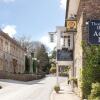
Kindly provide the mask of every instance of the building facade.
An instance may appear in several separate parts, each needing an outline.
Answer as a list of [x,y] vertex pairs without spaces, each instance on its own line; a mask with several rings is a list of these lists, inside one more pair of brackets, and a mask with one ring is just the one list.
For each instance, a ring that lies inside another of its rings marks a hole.
[[82,48],[82,43],[83,41],[87,43],[87,44],[89,43],[88,39],[89,35],[88,30],[88,21],[91,20],[100,20],[100,0],[67,0],[67,4],[68,2],[66,12],[67,12],[66,15],[66,20],[72,18],[70,17],[74,17],[74,15],[77,19],[77,31],[74,35],[74,56],[73,63],[74,61],[74,66],[73,66],[74,68],[72,72],[75,72],[73,73],[74,77],[76,77],[78,80],[78,87],[77,91],[80,96],[83,94],[81,94],[80,85],[80,71],[84,66],[84,60],[85,62],[84,56],[84,52]]
[[14,39],[13,39],[7,34],[0,30],[0,72],[5,72],[12,73],[16,74],[14,73],[24,73],[25,69],[25,49],[21,47],[21,45]]

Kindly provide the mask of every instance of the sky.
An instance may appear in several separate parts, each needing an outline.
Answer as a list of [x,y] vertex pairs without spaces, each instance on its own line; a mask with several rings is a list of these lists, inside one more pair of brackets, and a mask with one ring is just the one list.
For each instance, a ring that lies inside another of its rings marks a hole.
[[0,27],[3,31],[7,33],[12,37],[16,37],[18,38],[24,36],[29,38],[33,41],[40,41],[50,48],[50,49],[54,49],[52,48],[55,47],[56,43],[50,43],[49,38],[48,32],[54,32],[56,30],[56,26],[63,26],[64,24],[65,16],[66,0],[0,0]]

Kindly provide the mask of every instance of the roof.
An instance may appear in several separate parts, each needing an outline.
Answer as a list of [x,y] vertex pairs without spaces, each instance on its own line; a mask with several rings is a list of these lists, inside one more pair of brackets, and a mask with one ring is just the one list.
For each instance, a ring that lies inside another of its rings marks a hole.
[[7,39],[17,46],[24,51],[25,51],[25,48],[24,48],[18,43],[19,42],[9,36],[8,34],[4,32],[0,29],[0,35]]

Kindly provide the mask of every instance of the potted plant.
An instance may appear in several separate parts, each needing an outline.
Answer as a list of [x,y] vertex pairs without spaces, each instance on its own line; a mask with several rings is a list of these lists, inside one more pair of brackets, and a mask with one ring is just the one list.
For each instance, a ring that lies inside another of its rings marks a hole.
[[54,86],[54,89],[56,93],[59,93],[60,89],[60,87],[61,86],[58,85]]
[[0,89],[2,89],[2,86],[0,86]]
[[71,80],[69,81],[71,81],[75,84],[76,88],[78,85],[77,78],[73,77],[69,79]]

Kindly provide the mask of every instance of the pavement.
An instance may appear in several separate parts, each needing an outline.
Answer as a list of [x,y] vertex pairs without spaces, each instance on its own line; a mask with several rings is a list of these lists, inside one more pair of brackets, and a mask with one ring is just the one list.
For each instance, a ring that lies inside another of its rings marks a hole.
[[[26,82],[17,81],[4,79],[0,79],[0,85],[4,88],[0,89],[0,100],[50,100],[50,95],[52,90],[56,83],[56,77],[51,75],[46,76],[45,78],[38,80]],[[60,77],[59,80],[61,82],[65,81],[66,79],[67,78]]]
[[54,91],[52,91],[51,95],[50,100],[80,100],[80,99],[73,91],[72,93],[72,89],[71,86],[66,83],[68,82],[64,82],[60,84],[60,87],[61,89],[58,94]]

